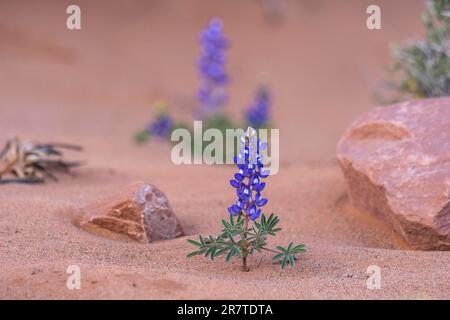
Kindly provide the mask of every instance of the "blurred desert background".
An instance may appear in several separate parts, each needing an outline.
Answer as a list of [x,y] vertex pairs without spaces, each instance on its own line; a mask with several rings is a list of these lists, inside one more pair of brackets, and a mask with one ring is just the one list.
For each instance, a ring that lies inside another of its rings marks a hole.
[[[281,1],[282,18],[269,18],[260,1],[207,1],[203,0],[175,1],[14,1],[0,0],[0,144],[12,133],[26,139],[71,142],[85,147],[83,154],[68,155],[86,161],[87,165],[75,170],[76,175],[42,185],[0,185],[0,298],[89,299],[128,298],[150,299],[267,298],[370,298],[433,299],[450,298],[449,253],[413,251],[388,227],[371,215],[352,208],[348,202],[344,180],[335,156],[336,143],[345,129],[359,115],[374,107],[373,93],[379,82],[387,77],[382,68],[391,62],[390,44],[424,35],[418,16],[425,6],[422,0],[349,0]],[[273,242],[293,241],[307,244],[308,252],[301,257],[297,268],[281,271],[266,254],[250,258],[251,273],[240,273],[238,260],[230,264],[198,258],[186,260],[190,248],[185,237],[146,245],[100,237],[77,228],[73,222],[86,205],[105,197],[131,183],[142,180],[155,184],[165,193],[189,237],[220,230],[219,220],[227,216],[226,207],[234,200],[234,193],[228,182],[235,170],[226,166],[175,166],[170,160],[171,145],[154,142],[138,147],[131,137],[152,118],[152,103],[159,98],[167,100],[172,114],[184,120],[196,107],[195,93],[199,85],[196,62],[199,53],[198,34],[211,17],[221,17],[230,45],[227,70],[231,78],[228,112],[237,120],[251,100],[261,75],[266,79],[273,95],[272,117],[276,128],[280,129],[280,171],[269,179],[266,194],[270,201],[266,209],[278,213],[284,233]],[[82,30],[66,29],[66,7],[77,3],[81,8]],[[382,9],[382,30],[368,30],[366,8],[376,2]],[[369,265],[378,265],[382,270],[381,290],[367,290],[365,272]],[[65,269],[70,265],[79,265],[81,269],[81,290],[67,290]]]

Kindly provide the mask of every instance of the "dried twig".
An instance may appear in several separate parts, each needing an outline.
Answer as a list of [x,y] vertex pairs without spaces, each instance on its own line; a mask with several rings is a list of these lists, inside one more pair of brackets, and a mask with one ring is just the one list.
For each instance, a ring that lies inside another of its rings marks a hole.
[[42,183],[49,179],[57,181],[56,172],[62,172],[70,175],[70,168],[83,164],[79,162],[68,162],[63,160],[63,153],[62,149],[77,151],[82,151],[81,146],[61,143],[48,143],[44,144],[31,142],[23,143],[16,137],[7,141],[6,145],[0,152],[0,184],[13,183]]

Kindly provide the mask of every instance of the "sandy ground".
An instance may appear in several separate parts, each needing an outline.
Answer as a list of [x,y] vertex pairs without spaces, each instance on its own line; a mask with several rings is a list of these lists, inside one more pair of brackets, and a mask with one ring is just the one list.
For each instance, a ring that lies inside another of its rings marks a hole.
[[[0,0],[0,141],[13,132],[24,138],[77,143],[87,148],[83,154],[69,157],[86,159],[88,164],[76,171],[75,178],[63,177],[60,182],[40,186],[6,185],[0,187],[0,298],[89,299],[128,298],[235,299],[352,298],[450,299],[450,252],[414,252],[387,226],[369,214],[352,209],[347,198],[344,180],[334,156],[335,144],[345,128],[355,117],[373,106],[370,96],[377,81],[384,77],[380,67],[389,62],[388,44],[422,33],[417,17],[423,1],[378,1],[382,7],[383,31],[368,31],[365,27],[367,1],[289,1],[283,23],[273,24],[265,20],[258,1],[130,1],[80,1],[82,10],[82,31],[68,31],[65,27],[65,9],[70,1],[10,1]],[[179,118],[191,113],[196,104],[193,95],[198,85],[194,62],[198,53],[195,38],[208,19],[215,15],[223,17],[231,44],[228,69],[232,76],[230,112],[236,119],[250,100],[261,73],[265,73],[274,94],[274,121],[281,134],[281,166],[278,174],[270,178],[266,194],[271,199],[266,208],[281,216],[282,236],[272,241],[274,245],[293,241],[306,244],[308,252],[301,257],[297,268],[283,271],[265,254],[250,258],[251,273],[239,272],[239,261],[228,264],[197,258],[187,260],[185,256],[191,248],[184,238],[146,245],[103,238],[77,228],[73,222],[87,204],[107,197],[132,182],[142,180],[154,183],[165,192],[189,236],[218,232],[220,219],[227,216],[226,207],[234,200],[234,193],[227,183],[235,169],[222,166],[175,166],[170,162],[170,145],[152,143],[138,148],[130,138],[151,116],[151,102],[158,97],[166,98]],[[367,290],[365,271],[370,264],[381,267],[381,290]],[[81,271],[81,290],[67,290],[66,267],[79,264]]]

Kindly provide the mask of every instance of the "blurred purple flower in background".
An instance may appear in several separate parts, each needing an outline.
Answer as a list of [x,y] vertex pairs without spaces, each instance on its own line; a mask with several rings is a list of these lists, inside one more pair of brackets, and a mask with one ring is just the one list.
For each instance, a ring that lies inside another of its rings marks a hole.
[[225,51],[229,45],[228,41],[223,34],[223,24],[221,20],[217,18],[213,18],[202,32],[200,37],[201,49],[201,54],[198,63],[198,67],[202,83],[198,93],[198,99],[201,104],[203,113],[214,113],[227,102],[227,96],[225,88],[228,82],[228,77],[225,71],[225,66],[226,62]]
[[268,125],[269,121],[270,101],[270,95],[268,90],[266,86],[261,85],[256,94],[253,102],[245,113],[245,117],[248,125],[255,128],[261,128]]
[[173,122],[169,115],[165,114],[161,114],[148,126],[146,130],[149,135],[152,136],[162,138],[167,138],[170,134],[172,130],[173,124]]
[[154,111],[155,117],[153,121],[149,124],[145,130],[148,135],[152,137],[166,138],[170,135],[173,128],[174,124],[173,120],[168,113],[167,110],[168,104],[163,100],[157,100],[154,105]]

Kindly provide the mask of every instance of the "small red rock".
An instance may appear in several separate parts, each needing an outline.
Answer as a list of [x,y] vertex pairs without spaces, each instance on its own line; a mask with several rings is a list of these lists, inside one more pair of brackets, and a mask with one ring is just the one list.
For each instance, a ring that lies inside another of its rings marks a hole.
[[105,229],[117,233],[125,235],[134,240],[145,243],[161,240],[172,239],[183,235],[183,231],[179,221],[173,212],[166,197],[159,189],[152,185],[147,183],[136,183],[130,187],[123,193],[101,204],[90,206],[85,209],[86,214],[81,219],[80,226],[91,231],[98,228]]
[[350,198],[354,206],[373,213],[389,223],[415,248],[429,250],[435,249],[444,250],[450,249],[450,98],[440,98],[405,102],[386,107],[378,107],[356,120],[344,134],[337,145],[337,155],[348,185]]

